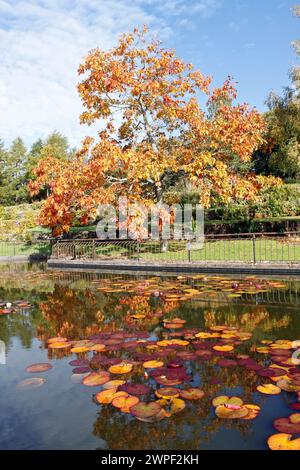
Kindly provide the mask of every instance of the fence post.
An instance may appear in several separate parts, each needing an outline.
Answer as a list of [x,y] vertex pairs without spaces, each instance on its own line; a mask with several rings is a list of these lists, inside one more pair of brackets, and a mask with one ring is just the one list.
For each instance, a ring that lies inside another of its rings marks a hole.
[[95,245],[95,241],[93,238],[92,253],[92,258],[95,259],[96,255]]
[[140,259],[140,242],[138,242],[137,245],[137,258],[139,262]]
[[252,238],[253,252],[253,263],[256,264],[256,237],[254,233]]
[[188,259],[188,261],[191,262],[191,244],[189,240],[187,243]]

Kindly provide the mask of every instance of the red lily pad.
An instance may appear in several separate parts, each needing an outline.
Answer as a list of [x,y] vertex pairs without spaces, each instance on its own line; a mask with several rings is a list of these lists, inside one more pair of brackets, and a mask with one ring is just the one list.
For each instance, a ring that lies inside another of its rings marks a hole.
[[226,358],[219,360],[217,364],[221,367],[234,367],[238,365],[237,361],[229,359],[224,359]]
[[79,358],[74,360],[73,360],[69,362],[69,366],[70,365],[74,367],[76,367],[87,366],[89,364],[89,360],[87,359]]
[[276,419],[273,423],[274,428],[279,432],[281,433],[296,434],[300,434],[300,423],[292,423],[289,418],[278,418],[280,419]]
[[75,374],[83,374],[91,372],[91,371],[90,367],[86,366],[80,366],[82,367],[77,367],[72,370],[72,373]]
[[174,359],[170,361],[167,365],[168,368],[179,368],[183,367],[183,363],[181,359]]
[[266,377],[279,377],[283,375],[283,371],[277,368],[273,368],[269,367],[270,368],[262,368],[256,371],[259,376]]
[[49,363],[36,363],[38,364],[33,364],[27,367],[26,368],[26,372],[33,373],[38,373],[45,372],[51,369],[52,369],[53,366]]
[[142,384],[126,383],[128,384],[124,384],[118,387],[118,391],[123,391],[129,393],[130,395],[134,395],[138,396],[148,394],[150,391],[150,387],[147,386]]
[[197,359],[197,357],[196,353],[188,351],[181,351],[177,353],[177,357],[178,357],[184,361],[192,361],[196,359]]
[[294,403],[289,405],[290,409],[298,411],[300,411],[300,403]]

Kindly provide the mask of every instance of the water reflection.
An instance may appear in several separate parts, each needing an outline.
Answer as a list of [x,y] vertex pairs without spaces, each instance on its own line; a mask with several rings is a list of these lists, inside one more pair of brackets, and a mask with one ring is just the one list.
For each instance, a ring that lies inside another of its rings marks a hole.
[[[13,269],[1,268],[0,273],[0,301],[14,303],[21,300],[30,301],[30,307],[18,309],[10,314],[0,316],[0,339],[5,343],[8,354],[7,365],[0,365],[0,412],[6,425],[0,433],[0,448],[83,448],[140,449],[265,448],[267,436],[273,433],[272,419],[289,415],[288,404],[296,399],[290,394],[283,393],[275,398],[256,393],[256,386],[266,381],[254,371],[239,367],[219,367],[217,363],[225,354],[184,361],[184,366],[192,378],[188,386],[201,387],[206,396],[198,402],[187,402],[184,410],[170,418],[151,424],[139,421],[129,414],[122,413],[112,406],[95,404],[94,395],[101,387],[90,388],[71,381],[72,367],[68,363],[77,357],[92,360],[94,370],[102,369],[103,356],[112,359],[119,358],[141,362],[134,366],[133,372],[124,376],[124,380],[151,385],[152,390],[147,399],[154,400],[157,384],[153,377],[146,377],[142,364],[146,357],[160,357],[165,363],[178,356],[184,348],[146,348],[157,340],[193,336],[196,331],[208,331],[212,326],[223,325],[253,334],[248,341],[235,342],[235,355],[250,354],[262,367],[270,365],[269,357],[255,352],[255,346],[261,346],[261,340],[300,339],[299,303],[300,282],[296,281],[248,277],[239,279],[214,276],[160,277],[138,277],[56,272],[49,272],[43,267],[20,267]],[[77,355],[69,349],[48,349],[48,338],[60,336],[72,340],[96,339],[109,338],[124,332],[132,333],[134,342],[134,333],[145,333],[146,343],[139,343],[124,349],[117,343],[107,344],[105,354],[94,351]],[[262,410],[257,420],[222,420],[216,417],[211,402],[212,398],[222,394],[243,396],[244,403],[256,403]],[[47,361],[54,365],[53,370],[44,374],[48,382],[40,389],[22,393],[16,391],[16,384],[27,376],[23,369],[30,363]],[[13,418],[20,407],[31,433],[27,443],[18,426],[18,420]],[[165,328],[162,319],[175,317],[186,320],[183,331]],[[39,424],[31,420],[33,408],[38,402]],[[74,419],[80,409],[81,426],[74,426]],[[68,410],[69,419],[62,419],[62,406]],[[60,431],[59,438],[54,431],[58,427]]]

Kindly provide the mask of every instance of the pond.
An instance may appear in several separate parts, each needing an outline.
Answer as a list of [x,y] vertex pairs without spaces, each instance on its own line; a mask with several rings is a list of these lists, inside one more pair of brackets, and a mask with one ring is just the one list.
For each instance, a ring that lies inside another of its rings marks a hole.
[[300,435],[299,414],[300,369],[295,341],[300,339],[300,281],[287,278],[230,277],[211,275],[172,276],[138,276],[50,271],[43,265],[0,266],[0,414],[1,418],[0,449],[161,449],[165,450],[228,449],[267,449],[269,436],[284,432],[297,439]]

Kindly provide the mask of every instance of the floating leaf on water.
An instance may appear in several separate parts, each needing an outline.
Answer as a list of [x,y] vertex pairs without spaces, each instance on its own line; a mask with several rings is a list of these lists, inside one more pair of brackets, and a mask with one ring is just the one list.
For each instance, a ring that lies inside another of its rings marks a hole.
[[248,404],[246,404],[242,406],[248,410],[248,414],[244,417],[241,419],[246,420],[251,420],[256,419],[260,412],[260,407],[256,405]]
[[256,371],[259,376],[266,377],[274,377],[278,376],[278,377],[282,375],[282,370],[277,369],[269,367],[270,368],[262,368]]
[[[105,351],[106,347],[104,344],[98,343],[99,344],[95,344],[87,349],[91,350],[89,351],[93,351],[100,352]],[[71,351],[72,353],[72,350]]]
[[130,363],[125,362],[121,362],[121,363],[114,365],[113,365],[109,368],[109,372],[110,372],[113,374],[124,374],[129,373],[132,371],[133,365]]
[[23,380],[17,384],[17,388],[20,389],[34,389],[39,387],[43,385],[46,381],[46,379],[38,377],[32,377],[34,378],[30,378]]
[[247,408],[242,406],[234,405],[228,406],[227,404],[225,405],[220,405],[216,407],[215,412],[218,417],[222,419],[238,419],[243,418],[248,415],[249,412]]
[[38,373],[45,372],[51,369],[52,369],[53,366],[49,363],[36,363],[38,364],[33,364],[27,367],[25,370],[30,373]]
[[201,389],[197,388],[190,388],[188,389],[182,390],[181,389],[179,393],[181,398],[188,400],[198,400],[203,398],[205,394]]
[[82,383],[87,386],[99,386],[104,384],[110,380],[110,376],[108,372],[104,371],[101,371],[97,372],[92,372],[87,376],[83,379]]
[[238,365],[237,361],[229,359],[220,359],[217,364],[221,367],[234,367]]
[[202,339],[218,338],[221,336],[217,333],[200,332],[196,334],[195,333],[195,337]]
[[300,413],[295,413],[289,416],[289,418],[290,422],[294,424],[296,424],[300,423]]
[[104,390],[96,394],[95,399],[98,403],[103,404],[110,404],[114,398],[121,397],[128,397],[128,395],[126,392],[118,391],[117,392],[117,388],[109,388],[111,389]]
[[256,352],[263,354],[268,354],[269,352],[269,348],[267,347],[257,347],[256,350]]
[[296,422],[296,423],[291,422],[290,417],[286,418],[280,418],[276,419],[273,423],[274,428],[279,432],[281,433],[296,434],[300,434],[300,422]]
[[74,347],[71,349],[71,353],[76,353],[76,354],[88,352],[90,349],[88,347],[84,346],[80,346],[78,347]]
[[243,404],[243,400],[242,400],[238,397],[233,396],[233,397],[224,396],[221,396],[214,398],[212,402],[213,406],[216,407],[220,405],[225,405],[225,404],[229,405],[238,406],[242,406]]
[[143,363],[143,367],[145,368],[149,368],[149,369],[161,367],[164,365],[164,362],[155,360],[151,360]]
[[280,380],[277,382],[277,386],[281,388],[283,390],[287,392],[296,392],[300,391],[300,386],[293,385],[292,381],[290,380]]
[[292,403],[294,404],[290,404],[290,408],[293,410],[295,410],[300,411],[300,403]]
[[72,346],[72,342],[64,342],[58,341],[60,342],[56,342],[50,343],[48,344],[48,348],[53,349],[59,349],[70,348]]
[[229,352],[233,351],[234,347],[229,345],[215,345],[217,346],[213,346],[213,348],[215,351],[222,352]]
[[278,433],[280,434],[275,434],[269,437],[268,441],[267,442],[270,449],[273,450],[280,451],[280,450],[284,451],[291,450],[300,450],[300,438],[294,440],[292,434],[282,433]]
[[120,386],[119,386],[118,390],[127,392],[128,394],[133,395],[138,395],[136,396],[144,395],[148,394],[150,392],[150,388],[147,386],[143,384],[125,383]]
[[159,346],[165,347],[172,346],[185,346],[189,345],[189,342],[184,340],[176,339],[172,339],[174,340],[166,340],[158,341],[157,344]]
[[164,387],[166,388],[161,388],[156,390],[155,393],[156,396],[160,398],[162,398],[166,400],[170,400],[179,397],[179,391],[178,389],[169,387],[170,388]]
[[169,400],[165,399],[161,399],[157,401],[160,405],[164,411],[165,417],[171,417],[171,416],[180,412],[186,407],[185,402],[181,399],[177,398],[173,398],[171,402]]
[[74,360],[73,360],[69,362],[69,365],[73,366],[73,367],[88,366],[89,362],[88,359],[79,358]]
[[113,399],[111,403],[114,407],[118,408],[124,413],[129,413],[131,412],[131,408],[139,403],[139,398],[136,396],[130,396],[128,395],[127,397],[123,396],[119,396]]
[[76,368],[72,370],[73,375],[74,374],[85,374],[91,372],[91,371],[90,367],[86,366],[81,366],[83,367],[74,367]]
[[262,384],[264,385],[260,385],[257,387],[257,391],[258,391],[261,393],[269,395],[277,395],[281,393],[281,388],[273,384]]
[[68,342],[68,339],[63,337],[53,337],[55,338],[51,338],[46,341],[49,343],[65,342]]
[[162,409],[161,405],[157,402],[151,402],[147,403],[143,402],[141,402],[136,405],[132,406],[130,410],[131,414],[141,421],[146,421],[147,423],[149,419],[154,418],[161,413]]
[[126,383],[125,382],[124,380],[111,380],[103,384],[103,389],[107,389],[116,388],[121,386]]

